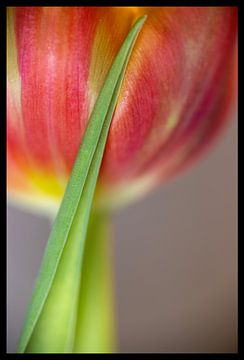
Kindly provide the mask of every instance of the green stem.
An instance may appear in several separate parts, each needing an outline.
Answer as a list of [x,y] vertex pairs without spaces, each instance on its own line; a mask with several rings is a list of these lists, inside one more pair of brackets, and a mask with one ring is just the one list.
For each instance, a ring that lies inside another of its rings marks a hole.
[[[41,353],[66,352],[67,344],[59,342],[71,321],[73,331],[65,338],[69,345],[69,352],[80,353],[106,353],[113,352],[115,347],[115,329],[113,295],[112,287],[111,248],[109,225],[109,218],[107,213],[99,211],[91,211],[84,249],[82,252],[80,248],[79,231],[73,231],[69,243],[64,252],[63,257],[56,275],[54,283],[45,305],[45,310],[41,315],[25,352],[32,353]],[[73,297],[72,301],[70,300],[70,293]],[[67,306],[71,309],[66,311]],[[80,268],[77,264],[81,264]],[[74,268],[78,269],[74,272]]]
[[109,223],[109,218],[107,213],[97,211],[92,213],[89,222],[87,237],[84,252],[84,263],[83,263],[80,289],[79,296],[79,302],[77,318],[75,339],[73,347],[73,352],[78,353],[107,353],[114,352],[115,348],[115,333],[114,306],[112,286],[111,251],[111,243]]

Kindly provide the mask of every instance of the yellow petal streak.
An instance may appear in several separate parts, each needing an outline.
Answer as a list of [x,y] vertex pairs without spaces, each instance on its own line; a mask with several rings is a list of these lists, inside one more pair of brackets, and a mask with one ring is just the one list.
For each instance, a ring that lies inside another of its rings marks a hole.
[[93,42],[91,61],[88,80],[88,92],[90,104],[90,112],[91,112],[107,73],[122,43],[135,20],[141,15],[146,13],[145,9],[141,7],[115,7],[108,9],[101,9],[98,15],[97,25]]

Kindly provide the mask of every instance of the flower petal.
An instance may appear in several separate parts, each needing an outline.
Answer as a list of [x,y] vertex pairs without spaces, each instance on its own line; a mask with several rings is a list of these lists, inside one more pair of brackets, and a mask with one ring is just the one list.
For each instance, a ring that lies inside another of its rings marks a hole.
[[[226,119],[225,112],[219,108],[225,103],[225,93],[230,91],[227,82],[230,72],[230,66],[235,48],[236,26],[236,8],[215,8],[209,7],[195,8],[182,8],[178,7],[150,10],[148,20],[138,40],[138,45],[130,62],[120,99],[120,103],[116,111],[111,128],[102,169],[103,181],[112,183],[140,176],[155,168],[155,162],[164,174],[164,165],[171,148],[175,156],[179,155],[181,148],[204,132],[206,135],[208,126],[214,127],[216,122],[220,124]],[[215,119],[218,114],[218,108],[222,115],[220,120]]]

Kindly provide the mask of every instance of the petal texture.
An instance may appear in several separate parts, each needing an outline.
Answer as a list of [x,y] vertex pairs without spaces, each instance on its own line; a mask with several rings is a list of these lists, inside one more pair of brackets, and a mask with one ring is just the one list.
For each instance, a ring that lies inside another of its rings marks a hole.
[[122,196],[135,196],[169,178],[192,163],[212,141],[224,126],[236,98],[237,60],[236,51],[237,11],[235,7],[98,7],[20,7],[8,9],[8,80],[7,97],[8,117],[7,122],[8,188],[13,197],[37,198],[44,203],[49,201],[57,204],[61,198],[91,112],[104,80],[114,58],[133,23],[141,14],[147,14],[148,18],[140,34],[129,64],[110,130],[100,175],[98,197],[106,201],[120,190]]

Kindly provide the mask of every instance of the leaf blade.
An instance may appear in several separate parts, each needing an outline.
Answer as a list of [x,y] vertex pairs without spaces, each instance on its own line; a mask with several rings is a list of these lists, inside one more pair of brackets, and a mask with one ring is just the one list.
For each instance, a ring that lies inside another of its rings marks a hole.
[[[65,253],[65,245],[67,250],[67,244],[70,236],[70,241],[73,245],[73,249],[80,249],[80,257],[82,262],[82,255],[91,204],[102,158],[108,132],[126,67],[129,57],[138,34],[146,18],[142,16],[135,24],[129,33],[118,54],[109,72],[104,85],[96,103],[92,114],[82,143],[60,208],[52,229],[34,291],[31,304],[29,308],[25,325],[19,344],[18,352],[24,352],[37,326],[49,297],[51,293],[51,289],[55,287],[55,277],[58,277],[58,267],[61,268],[61,276],[56,283],[62,287],[60,280],[65,272],[65,263],[67,269],[72,269],[71,273],[75,274],[78,268],[81,268],[78,258],[76,267],[72,268],[72,264],[62,262],[62,257]],[[68,336],[69,338],[64,350],[69,351],[72,347],[72,330]],[[44,334],[44,328],[48,329],[48,323],[44,316],[44,321],[41,322],[40,330],[47,338],[47,334]],[[28,349],[38,347],[34,340],[33,346]],[[75,322],[75,312],[74,318],[71,322],[70,328],[72,329],[72,321]],[[39,335],[39,342],[43,348],[43,345]],[[58,342],[63,346],[63,340]],[[78,235],[80,230],[82,233],[80,237]],[[80,276],[76,274],[74,278]],[[55,290],[53,294],[55,300]]]

